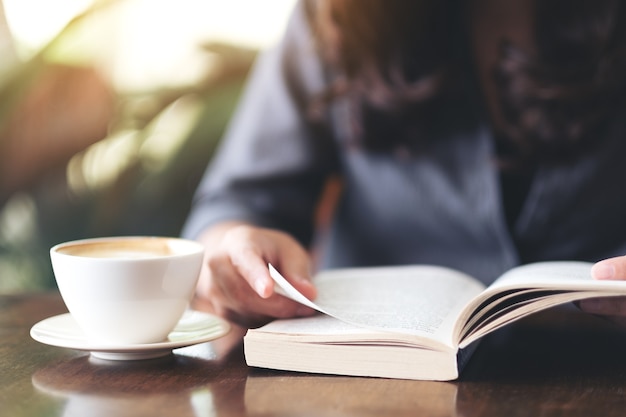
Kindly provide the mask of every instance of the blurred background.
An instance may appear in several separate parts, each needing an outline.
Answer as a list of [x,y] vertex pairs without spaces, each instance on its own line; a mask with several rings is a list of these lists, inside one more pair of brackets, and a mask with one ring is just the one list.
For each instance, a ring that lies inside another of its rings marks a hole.
[[44,290],[55,286],[47,250],[56,243],[79,238],[120,235],[178,235],[188,212],[192,195],[233,110],[256,54],[278,41],[296,0],[0,0],[0,294]]

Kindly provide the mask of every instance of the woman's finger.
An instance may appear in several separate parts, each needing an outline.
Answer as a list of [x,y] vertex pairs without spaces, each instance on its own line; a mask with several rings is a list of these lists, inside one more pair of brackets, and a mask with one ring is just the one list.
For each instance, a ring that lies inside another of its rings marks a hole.
[[592,266],[592,277],[597,280],[626,280],[626,256],[621,256],[617,257],[609,258],[598,262]]

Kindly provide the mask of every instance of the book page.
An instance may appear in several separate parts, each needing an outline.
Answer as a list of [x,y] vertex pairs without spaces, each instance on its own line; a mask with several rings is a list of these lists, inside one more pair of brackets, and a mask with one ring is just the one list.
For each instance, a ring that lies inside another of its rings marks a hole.
[[248,341],[252,336],[257,339],[267,337],[273,340],[283,337],[292,342],[352,345],[403,346],[436,349],[440,351],[450,350],[456,352],[453,347],[435,340],[430,337],[425,338],[410,334],[384,331],[351,324],[324,313],[308,317],[275,320],[259,328],[249,331],[246,337]]
[[592,280],[591,273],[591,263],[574,261],[555,261],[551,262],[542,262],[523,265],[512,269],[505,273],[490,285],[489,288],[500,288],[506,286],[510,286],[553,287],[557,287],[562,289],[564,285],[575,287],[583,286],[591,282],[599,282]]
[[514,268],[505,273],[474,299],[470,301],[463,311],[455,329],[456,341],[462,346],[506,324],[532,313],[557,305],[592,297],[626,296],[626,281],[621,280],[605,281],[594,280],[591,276],[592,263],[573,261],[554,261],[528,264]]
[[[325,336],[330,337],[336,335],[347,336],[350,341],[353,335],[361,334],[365,331],[363,327],[353,325],[325,314],[320,314],[309,317],[275,320],[254,331],[258,332],[281,333],[292,335],[295,340],[299,337],[305,338],[309,336]],[[325,341],[330,339],[324,339]]]
[[293,287],[269,264],[270,273],[285,295],[317,310],[351,324],[377,330],[397,332],[430,338],[451,346],[454,321],[467,302],[479,294],[484,288],[483,284],[462,273],[443,267],[422,265],[416,266],[358,268],[323,271],[313,279],[319,295],[314,301],[308,300]]

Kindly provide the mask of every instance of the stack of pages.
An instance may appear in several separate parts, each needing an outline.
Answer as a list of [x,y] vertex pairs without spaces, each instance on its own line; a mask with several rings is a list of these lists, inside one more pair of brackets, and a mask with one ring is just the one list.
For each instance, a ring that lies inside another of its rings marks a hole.
[[591,278],[589,263],[564,261],[531,264],[514,268],[504,274],[488,287],[468,275],[448,268],[426,265],[341,269],[320,272],[313,280],[319,293],[314,302],[305,298],[269,264],[270,272],[276,283],[277,289],[287,296],[320,312],[318,316],[274,321],[262,327],[249,330],[244,339],[246,361],[250,366],[303,372],[429,380],[456,380],[480,337],[530,314],[558,305],[588,298],[626,296],[626,281],[598,281]]

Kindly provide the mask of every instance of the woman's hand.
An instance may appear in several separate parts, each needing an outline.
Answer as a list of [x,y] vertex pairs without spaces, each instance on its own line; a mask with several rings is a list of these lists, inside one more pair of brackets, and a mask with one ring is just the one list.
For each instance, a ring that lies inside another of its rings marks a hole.
[[206,245],[205,260],[197,288],[197,297],[210,304],[214,313],[245,327],[257,327],[275,318],[283,318],[312,315],[315,311],[274,292],[274,280],[270,277],[267,263],[273,264],[289,282],[309,299],[315,298],[316,291],[310,280],[310,259],[308,253],[297,241],[287,234],[276,230],[262,228],[240,223],[229,222],[215,226],[202,235],[200,240]]
[[[604,298],[598,298],[579,301],[580,308],[584,311],[593,314],[605,316],[622,325],[626,325],[626,297],[608,297]],[[599,280],[626,280],[626,256],[621,256],[603,260],[593,265],[592,270],[592,278]]]

